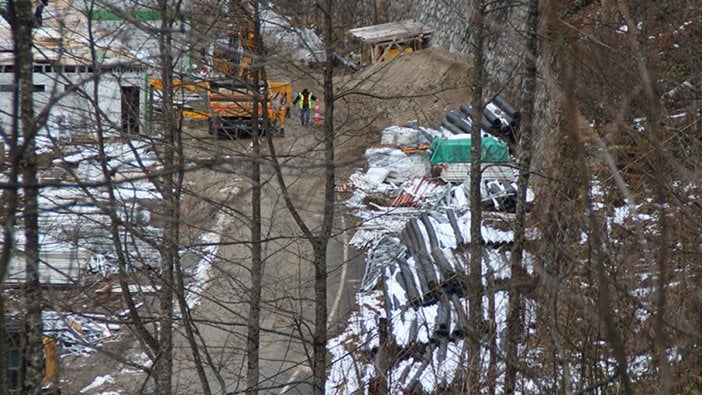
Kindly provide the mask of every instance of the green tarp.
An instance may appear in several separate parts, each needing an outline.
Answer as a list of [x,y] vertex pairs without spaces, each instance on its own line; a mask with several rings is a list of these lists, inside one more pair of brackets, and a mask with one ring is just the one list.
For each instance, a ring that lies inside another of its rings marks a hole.
[[125,10],[119,12],[115,12],[105,9],[96,9],[91,12],[90,16],[92,20],[105,21],[127,21],[131,20],[142,21],[160,21],[162,18],[161,12],[156,10],[143,9],[132,11]]
[[[438,137],[432,141],[431,147],[432,155],[430,160],[432,165],[443,163],[465,163],[471,161],[470,151],[471,151],[471,138],[459,139],[445,139]],[[497,163],[507,162],[509,158],[508,146],[506,142],[500,140],[491,136],[482,138],[481,143],[481,158],[482,162]]]

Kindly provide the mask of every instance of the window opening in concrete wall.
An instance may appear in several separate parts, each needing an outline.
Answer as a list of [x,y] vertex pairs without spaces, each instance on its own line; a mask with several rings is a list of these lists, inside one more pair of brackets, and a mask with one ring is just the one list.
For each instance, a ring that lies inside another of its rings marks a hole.
[[139,87],[129,86],[121,86],[121,121],[123,131],[129,133],[139,133]]

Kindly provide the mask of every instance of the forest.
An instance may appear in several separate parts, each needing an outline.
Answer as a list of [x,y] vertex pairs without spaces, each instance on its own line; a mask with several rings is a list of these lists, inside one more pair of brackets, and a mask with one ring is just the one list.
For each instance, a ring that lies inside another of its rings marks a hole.
[[702,392],[701,192],[702,22],[698,2],[690,0],[526,0],[510,2],[423,0],[182,1],[15,0],[0,2],[0,168],[1,278],[0,394],[309,394],[576,394],[696,394]]

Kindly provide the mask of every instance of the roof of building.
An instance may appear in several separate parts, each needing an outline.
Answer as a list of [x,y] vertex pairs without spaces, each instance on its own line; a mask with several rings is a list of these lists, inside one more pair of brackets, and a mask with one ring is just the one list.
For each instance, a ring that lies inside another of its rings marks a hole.
[[[43,11],[41,26],[33,29],[34,57],[36,62],[47,62],[66,65],[88,65],[93,64],[88,31],[87,17],[84,12],[64,1],[55,1]],[[114,30],[95,25],[92,35],[98,62],[104,65],[120,65],[140,63],[135,52],[130,50],[117,36]],[[5,19],[0,18],[0,64],[14,64],[12,33],[9,25]],[[101,19],[96,17],[97,21],[111,20],[104,12]]]

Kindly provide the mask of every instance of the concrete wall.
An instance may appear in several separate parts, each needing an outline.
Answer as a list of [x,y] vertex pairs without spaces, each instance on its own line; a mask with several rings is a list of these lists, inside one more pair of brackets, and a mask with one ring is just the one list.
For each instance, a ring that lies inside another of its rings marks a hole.
[[[33,77],[35,86],[39,89],[34,95],[35,105],[35,114],[39,114],[52,100],[59,99],[51,108],[47,126],[40,131],[40,135],[46,135],[50,133],[55,137],[66,137],[58,135],[60,129],[69,131],[73,134],[93,134],[95,130],[95,105],[92,99],[94,85],[91,79],[93,74],[86,69],[80,71],[79,66],[70,66],[75,68],[76,72],[64,72],[56,73],[52,68],[50,72],[35,72]],[[145,85],[145,72],[138,70],[117,70],[104,73],[101,77],[97,103],[109,122],[103,127],[107,130],[121,128],[121,86],[135,86],[140,88],[140,121],[143,126],[145,111],[144,89]],[[11,89],[14,85],[14,74],[9,72],[0,72],[0,107],[7,110],[0,112],[0,126],[6,129],[10,127],[12,117],[11,110],[14,93]],[[79,86],[79,91],[67,92],[71,85]]]
[[[525,93],[523,87],[523,78],[526,51],[524,34],[527,15],[527,5],[519,2],[494,2],[493,9],[489,11],[486,28],[489,32],[485,48],[487,79],[485,89],[486,100],[496,93],[502,93],[516,109],[522,108],[522,98]],[[391,0],[389,16],[393,19],[411,18],[431,26],[434,30],[431,42],[431,46],[444,48],[452,52],[471,53],[469,25],[474,5],[474,0],[458,0],[454,1],[440,0]],[[557,117],[559,100],[553,89],[546,84],[542,78],[547,66],[553,66],[552,60],[545,60],[542,55],[538,60],[539,79],[534,122],[535,136],[534,142],[537,153],[560,138],[560,129]],[[535,155],[532,165],[532,170],[549,172],[549,168],[554,166],[546,157]]]
[[[487,95],[492,95],[503,91],[507,97],[514,97],[521,82],[518,72],[521,71],[524,48],[524,38],[516,32],[525,28],[526,14],[526,6],[516,2],[505,7],[504,2],[498,2],[499,8],[491,10],[486,27],[491,32],[485,44],[486,66],[488,73]],[[448,1],[444,0],[419,0],[408,2],[403,0],[393,3],[395,15],[411,18],[427,24],[435,30],[430,45],[448,50],[452,52],[471,53],[470,45],[471,35],[469,29],[473,5],[473,0]]]

